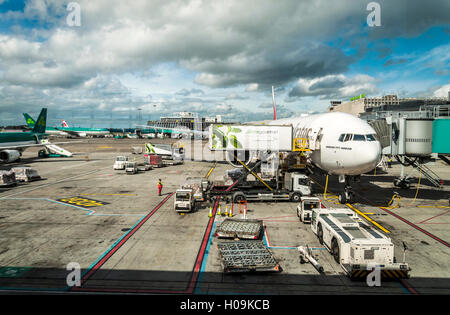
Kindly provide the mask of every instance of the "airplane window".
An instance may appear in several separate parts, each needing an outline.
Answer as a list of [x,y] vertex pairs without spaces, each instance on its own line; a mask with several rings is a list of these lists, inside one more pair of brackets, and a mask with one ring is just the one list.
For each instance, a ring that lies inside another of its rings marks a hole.
[[345,134],[341,134],[338,140],[338,141],[343,142],[344,140]]
[[355,134],[353,137],[353,141],[365,141],[365,136],[363,135]]
[[367,141],[376,141],[376,138],[374,134],[368,134],[366,135]]
[[344,142],[349,141],[351,140],[352,136],[352,134],[346,134],[344,141]]

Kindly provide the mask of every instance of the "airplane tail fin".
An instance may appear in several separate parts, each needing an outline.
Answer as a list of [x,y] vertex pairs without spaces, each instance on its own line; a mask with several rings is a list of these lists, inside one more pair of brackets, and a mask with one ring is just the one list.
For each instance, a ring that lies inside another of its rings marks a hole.
[[274,88],[272,85],[272,90],[273,104],[273,108],[274,116],[273,120],[277,120],[276,113],[275,97],[274,92]]
[[35,120],[29,115],[27,113],[23,113],[23,115],[28,126],[28,127],[33,128],[34,128],[35,124]]
[[62,120],[62,127],[68,128],[69,127],[66,121],[64,120]]
[[48,108],[43,108],[40,113],[32,131],[34,133],[41,133],[41,134],[45,133],[46,127],[47,109]]

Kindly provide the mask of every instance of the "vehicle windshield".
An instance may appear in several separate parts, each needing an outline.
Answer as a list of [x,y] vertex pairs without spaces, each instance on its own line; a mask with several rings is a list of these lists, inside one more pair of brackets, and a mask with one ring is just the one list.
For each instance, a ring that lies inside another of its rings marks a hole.
[[366,135],[367,141],[377,141],[377,137],[376,134],[368,134]]
[[354,134],[353,139],[353,141],[365,141],[366,139],[364,135],[356,134]]
[[116,161],[126,161],[126,158],[124,157],[118,157],[117,156]]
[[314,202],[309,202],[311,203],[305,203],[305,209],[309,209],[318,208],[318,203]]
[[189,193],[178,193],[176,194],[176,198],[177,200],[188,201],[189,199]]

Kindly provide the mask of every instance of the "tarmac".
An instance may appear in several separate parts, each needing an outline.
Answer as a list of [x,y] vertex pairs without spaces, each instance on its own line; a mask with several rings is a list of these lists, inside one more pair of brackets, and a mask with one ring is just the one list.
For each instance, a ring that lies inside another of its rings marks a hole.
[[[221,179],[225,170],[233,168],[230,164],[207,161],[186,161],[181,165],[169,166],[131,175],[113,169],[115,155],[126,155],[139,162],[143,161],[143,154],[131,155],[131,147],[148,142],[172,142],[176,140],[112,139],[83,139],[63,146],[75,154],[69,158],[37,158],[37,149],[26,150],[21,161],[0,167],[5,170],[17,165],[27,165],[37,170],[43,179],[0,190],[0,293],[28,293],[33,292],[63,294],[105,293],[160,294],[266,294],[270,295],[331,294],[450,294],[450,218],[449,195],[450,167],[439,160],[427,165],[446,182],[443,189],[435,188],[415,170],[410,167],[405,170],[415,178],[409,191],[394,187],[393,179],[400,174],[400,165],[396,163],[390,168],[361,176],[361,182],[354,185],[357,200],[352,207],[383,228],[395,245],[395,255],[400,262],[404,256],[411,269],[410,278],[405,280],[382,281],[381,286],[369,287],[365,281],[351,281],[327,250],[319,242],[308,226],[299,221],[296,212],[297,203],[288,202],[257,202],[248,204],[248,219],[261,219],[264,224],[263,240],[282,268],[281,272],[226,274],[222,268],[214,230],[226,217],[218,215],[215,207],[211,219],[207,206],[181,216],[175,212],[173,194],[185,177],[204,176],[216,165],[209,178]],[[337,203],[335,193],[341,189],[336,178],[330,177],[326,196],[324,190],[326,176],[317,173],[312,175],[314,195],[320,197],[326,207],[349,207]],[[325,269],[321,275],[311,264],[301,264],[296,246],[312,246],[315,257]],[[81,267],[80,282],[73,286],[75,270],[72,266]],[[162,196],[158,196],[157,183],[160,178],[164,184]],[[400,197],[387,206],[395,191]],[[232,217],[242,218],[237,206]],[[409,249],[404,253],[403,242]],[[417,190],[419,176],[421,181]]]

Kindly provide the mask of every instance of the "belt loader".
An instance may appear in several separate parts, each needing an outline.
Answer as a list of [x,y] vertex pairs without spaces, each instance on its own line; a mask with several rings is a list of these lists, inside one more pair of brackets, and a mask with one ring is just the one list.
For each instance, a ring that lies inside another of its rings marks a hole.
[[381,277],[387,279],[401,279],[409,277],[408,273],[411,269],[407,263],[397,263],[394,254],[394,245],[389,238],[375,230],[364,222],[354,212],[349,209],[338,209],[316,208],[312,210],[311,227],[312,231],[316,234],[321,244],[325,246],[334,257],[351,279],[365,278],[375,267],[381,271]]

